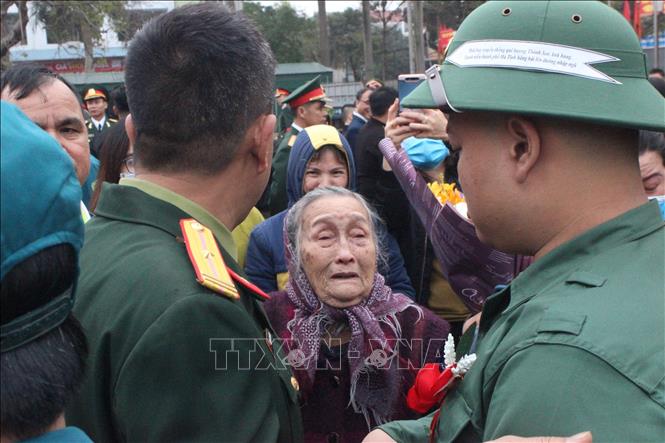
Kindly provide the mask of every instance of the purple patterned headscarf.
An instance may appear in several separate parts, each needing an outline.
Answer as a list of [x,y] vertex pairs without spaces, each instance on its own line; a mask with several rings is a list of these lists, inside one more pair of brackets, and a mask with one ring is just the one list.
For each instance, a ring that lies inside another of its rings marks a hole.
[[352,331],[346,357],[349,362],[351,377],[350,402],[356,412],[362,412],[370,427],[370,412],[377,425],[389,420],[393,414],[391,398],[397,398],[401,388],[401,383],[398,368],[395,343],[401,338],[401,328],[396,314],[410,308],[418,310],[422,318],[422,309],[405,295],[393,292],[385,283],[384,277],[375,272],[372,288],[368,297],[358,304],[347,308],[335,308],[321,302],[313,290],[303,269],[294,262],[292,245],[286,240],[286,258],[290,277],[285,289],[290,300],[296,306],[294,318],[286,325],[291,337],[287,358],[295,370],[295,374],[302,387],[307,390],[313,386],[322,338],[329,324],[347,323]]

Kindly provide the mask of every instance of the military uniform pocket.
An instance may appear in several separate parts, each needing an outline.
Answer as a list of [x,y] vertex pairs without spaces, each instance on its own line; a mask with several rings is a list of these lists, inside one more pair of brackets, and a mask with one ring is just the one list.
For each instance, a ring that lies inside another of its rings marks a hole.
[[444,402],[440,411],[440,415],[436,433],[436,442],[477,442],[481,440],[472,422],[472,411],[462,396],[458,394]]

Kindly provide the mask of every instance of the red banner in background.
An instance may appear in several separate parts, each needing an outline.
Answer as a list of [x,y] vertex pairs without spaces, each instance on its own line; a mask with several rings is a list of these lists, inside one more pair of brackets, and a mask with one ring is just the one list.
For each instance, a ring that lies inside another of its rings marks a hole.
[[623,5],[623,15],[626,19],[628,22],[632,24],[632,8],[631,1],[627,0],[624,0]]
[[437,52],[442,55],[455,34],[455,30],[449,28],[444,25],[440,25],[438,32],[438,39]]
[[[84,60],[63,60],[59,61],[49,61],[42,63],[52,71],[58,73],[76,73],[84,71]],[[124,58],[105,58],[101,59],[95,59],[93,63],[93,72],[120,72],[124,71]]]
[[[637,1],[624,0],[623,7],[623,14],[624,16],[632,26],[639,38],[642,38],[642,33],[641,18],[643,17],[652,15],[654,11],[654,2],[651,0],[635,0]],[[656,5],[660,10],[656,12],[659,12],[665,11],[665,7],[662,2],[657,2]]]
[[642,35],[641,20],[641,13],[640,15],[641,7],[641,0],[638,0],[634,2],[633,20],[633,26],[637,35],[640,39]]

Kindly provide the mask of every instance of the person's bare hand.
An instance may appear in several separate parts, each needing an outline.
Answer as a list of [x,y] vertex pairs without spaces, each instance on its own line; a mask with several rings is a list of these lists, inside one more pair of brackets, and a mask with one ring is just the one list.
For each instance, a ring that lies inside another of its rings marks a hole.
[[462,332],[463,333],[465,333],[471,326],[475,324],[477,328],[481,318],[482,311],[481,311],[466,320],[463,325]]
[[447,120],[444,114],[440,110],[430,109],[423,109],[418,112],[405,110],[399,115],[402,117],[411,119],[413,121],[409,125],[410,129],[416,133],[415,137],[422,138],[427,138],[443,140],[448,140],[447,129]]
[[417,134],[408,126],[415,121],[413,120],[402,116],[398,116],[399,104],[399,99],[396,99],[390,107],[388,111],[387,119],[385,127],[385,136],[391,140],[397,149],[401,148],[400,144],[403,140]]
[[581,433],[568,437],[528,437],[506,436],[485,443],[592,443],[592,435],[589,431]]
[[365,87],[369,89],[374,90],[379,88],[383,86],[382,83],[377,80],[373,79],[371,79],[366,83]]
[[393,443],[396,441],[391,438],[388,434],[383,431],[379,429],[376,429],[371,432],[364,438],[362,443]]

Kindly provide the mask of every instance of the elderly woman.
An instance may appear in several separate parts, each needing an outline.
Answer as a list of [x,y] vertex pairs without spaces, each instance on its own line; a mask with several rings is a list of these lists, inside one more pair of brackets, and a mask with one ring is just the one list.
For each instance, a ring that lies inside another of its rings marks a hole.
[[381,261],[376,231],[377,216],[360,195],[340,187],[324,187],[309,192],[290,209],[285,222],[286,252],[290,278],[284,291],[275,293],[265,305],[266,313],[283,342],[288,361],[292,366],[301,389],[305,441],[331,441],[346,442],[361,441],[371,427],[391,419],[414,417],[406,405],[406,394],[420,368],[424,363],[433,361],[448,332],[448,325],[425,308],[419,306],[406,296],[392,291],[377,270],[377,261]]

